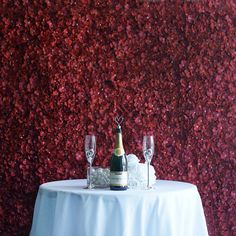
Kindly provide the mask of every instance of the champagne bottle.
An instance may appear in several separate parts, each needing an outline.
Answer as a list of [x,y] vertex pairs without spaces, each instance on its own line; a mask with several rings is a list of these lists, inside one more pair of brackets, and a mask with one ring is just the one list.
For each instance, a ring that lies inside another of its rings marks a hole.
[[113,190],[127,190],[128,188],[128,179],[127,164],[127,160],[123,146],[121,126],[119,124],[116,129],[116,139],[115,148],[111,158],[110,165],[110,189]]

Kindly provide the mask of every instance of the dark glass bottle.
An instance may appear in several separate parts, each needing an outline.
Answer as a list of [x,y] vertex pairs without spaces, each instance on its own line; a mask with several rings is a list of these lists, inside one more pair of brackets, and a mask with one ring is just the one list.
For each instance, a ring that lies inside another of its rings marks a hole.
[[116,130],[116,139],[115,148],[111,158],[110,165],[110,189],[113,190],[127,190],[128,188],[128,179],[127,164],[127,160],[123,146],[121,126],[119,124]]

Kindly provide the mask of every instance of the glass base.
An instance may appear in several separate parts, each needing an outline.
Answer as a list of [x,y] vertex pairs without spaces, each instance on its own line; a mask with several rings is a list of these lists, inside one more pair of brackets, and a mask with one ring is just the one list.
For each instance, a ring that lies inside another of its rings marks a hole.
[[93,185],[89,186],[88,184],[87,186],[82,189],[94,189],[95,186]]
[[157,186],[153,185],[151,186],[148,187],[147,185],[144,189],[145,190],[156,190],[157,188]]
[[149,190],[154,188],[151,186],[147,186],[146,185],[145,190]]

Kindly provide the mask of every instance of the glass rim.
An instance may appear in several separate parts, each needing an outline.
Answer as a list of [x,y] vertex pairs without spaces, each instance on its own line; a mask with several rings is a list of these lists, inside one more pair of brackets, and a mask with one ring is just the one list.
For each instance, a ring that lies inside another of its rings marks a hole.
[[91,139],[92,140],[96,140],[96,136],[94,135],[85,135],[85,140]]
[[154,140],[154,135],[143,135],[143,139],[146,138],[153,138]]

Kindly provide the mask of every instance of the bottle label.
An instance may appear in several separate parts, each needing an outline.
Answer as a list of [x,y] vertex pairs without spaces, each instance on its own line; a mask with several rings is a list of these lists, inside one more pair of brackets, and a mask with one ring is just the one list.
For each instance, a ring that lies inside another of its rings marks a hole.
[[121,156],[125,154],[123,153],[125,153],[123,148],[117,148],[114,150],[114,154],[117,156]]
[[127,171],[119,171],[115,172],[114,171],[110,172],[110,185],[113,186],[127,186],[128,184],[128,175]]

